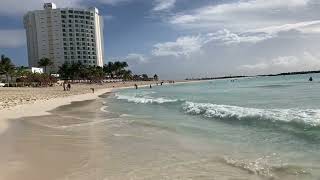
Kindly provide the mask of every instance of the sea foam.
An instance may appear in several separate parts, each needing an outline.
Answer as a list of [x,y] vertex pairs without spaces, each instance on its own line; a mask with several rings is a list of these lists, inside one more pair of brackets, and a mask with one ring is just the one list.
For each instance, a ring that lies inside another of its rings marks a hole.
[[301,123],[310,126],[320,126],[320,109],[262,109],[242,107],[237,106],[225,105],[212,104],[208,103],[203,103],[185,102],[183,105],[183,109],[186,113],[194,115],[201,115],[208,118],[228,119],[245,120],[249,119],[260,120],[265,120],[286,122],[290,122]]
[[141,97],[137,96],[133,96],[125,95],[116,94],[117,99],[122,100],[127,100],[128,102],[132,102],[138,104],[154,104],[152,103],[159,104],[174,102],[176,102],[179,100],[175,99],[170,99],[161,97],[157,98],[155,98],[148,96]]

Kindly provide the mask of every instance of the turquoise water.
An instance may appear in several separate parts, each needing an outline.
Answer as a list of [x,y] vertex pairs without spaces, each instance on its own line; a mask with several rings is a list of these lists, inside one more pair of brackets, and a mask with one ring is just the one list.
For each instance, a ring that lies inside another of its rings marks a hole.
[[[250,173],[258,174],[264,177],[281,177],[289,179],[293,177],[300,179],[315,179],[320,177],[320,97],[320,74],[307,75],[245,78],[233,80],[217,80],[183,84],[156,86],[152,88],[129,89],[118,91],[112,96],[108,97],[108,108],[113,112],[121,114],[124,119],[147,122],[172,132],[195,143],[189,147],[195,151],[200,152],[206,156],[214,156],[222,159],[226,164],[246,170]],[[307,82],[310,76],[314,78],[314,82]]]

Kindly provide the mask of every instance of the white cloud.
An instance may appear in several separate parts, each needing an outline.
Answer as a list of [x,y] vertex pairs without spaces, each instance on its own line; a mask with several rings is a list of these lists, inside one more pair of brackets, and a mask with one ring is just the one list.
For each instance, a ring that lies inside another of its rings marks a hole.
[[315,32],[316,29],[319,30],[320,20],[316,20],[318,21],[309,21],[301,22],[290,24],[286,24],[278,26],[274,26],[261,28],[249,31],[252,32],[263,32],[269,34],[276,34],[280,32],[283,32],[292,30],[296,30],[302,32],[302,33]]
[[210,33],[206,36],[208,36],[208,41],[216,41],[221,42],[225,44],[247,43],[256,43],[273,37],[272,35],[264,33],[254,33],[238,34],[230,31],[226,29],[222,30],[221,30],[214,33]]
[[20,47],[24,45],[25,45],[26,41],[25,36],[25,31],[20,29],[15,29],[13,30],[0,30],[0,48],[15,48]]
[[176,0],[155,0],[155,7],[152,9],[155,11],[162,11],[170,9],[174,7],[176,2]]
[[[178,13],[169,19],[170,23],[184,28],[188,28],[200,30],[206,30],[216,28],[225,28],[242,32],[248,29],[262,28],[262,27],[293,23],[300,20],[296,18],[301,14],[306,13],[312,10],[311,8],[307,8],[314,0],[240,0],[236,2],[207,6],[187,12]],[[314,18],[317,18],[316,14]]]
[[280,56],[270,60],[266,60],[253,64],[249,64],[240,66],[238,69],[243,71],[248,74],[255,73],[255,74],[268,73],[274,73],[287,72],[300,71],[319,70],[320,68],[320,56],[309,52],[304,52],[300,55],[296,56]]
[[179,37],[176,41],[172,42],[168,42],[155,44],[152,53],[155,56],[188,56],[193,53],[196,52],[200,51],[201,48],[205,42],[203,38],[199,35],[200,36],[191,36]]

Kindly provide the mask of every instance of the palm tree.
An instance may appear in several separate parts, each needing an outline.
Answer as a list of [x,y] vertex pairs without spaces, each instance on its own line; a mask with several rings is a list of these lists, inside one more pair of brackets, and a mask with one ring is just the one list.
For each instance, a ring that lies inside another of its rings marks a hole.
[[148,75],[146,74],[142,74],[142,80],[144,81],[148,81],[149,79]]
[[13,74],[14,72],[15,66],[12,64],[11,59],[3,55],[1,55],[0,66],[0,74],[5,74],[6,78],[6,81],[8,84],[9,80],[9,76]]
[[43,59],[42,57],[38,63],[38,64],[40,67],[44,67],[44,72],[47,73],[47,68],[48,66],[52,66],[54,64],[53,61],[52,62],[49,58],[44,57]]
[[156,73],[154,76],[154,81],[158,81],[159,79],[158,75]]

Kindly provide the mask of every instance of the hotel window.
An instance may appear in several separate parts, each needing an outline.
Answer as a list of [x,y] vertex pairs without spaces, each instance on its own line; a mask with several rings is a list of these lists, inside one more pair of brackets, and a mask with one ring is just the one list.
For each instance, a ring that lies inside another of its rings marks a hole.
[[62,17],[63,19],[67,17],[65,15],[61,15],[61,19]]
[[63,58],[68,59],[68,56],[66,56]]
[[73,38],[69,38],[69,41],[73,41]]
[[87,63],[87,60],[84,60],[84,63]]
[[63,20],[62,19],[62,23],[65,23],[67,21]]
[[78,59],[81,59],[81,56],[78,56]]
[[66,36],[66,33],[63,33],[63,36]]
[[77,54],[81,54],[81,51],[77,51]]
[[79,27],[79,25],[77,24],[75,24],[75,27]]
[[71,56],[71,59],[75,59],[74,56]]
[[74,16],[73,15],[69,15],[69,18],[73,18]]
[[77,23],[80,21],[76,20],[74,21]]
[[94,64],[97,62],[93,61]]
[[73,13],[73,10],[68,10],[69,13]]
[[71,33],[69,33],[69,36],[73,36],[73,34]]
[[62,29],[62,32],[66,32],[66,29]]
[[72,20],[69,20],[69,23],[72,23]]
[[74,50],[74,48],[72,47],[70,47],[70,50]]
[[63,23],[62,27],[66,27]]
[[61,14],[65,14],[67,12],[65,11],[61,11]]
[[77,47],[77,50],[80,50],[80,47]]
[[67,47],[67,43],[63,43],[65,47],[66,45]]
[[73,26],[70,24],[67,26],[71,28]]
[[64,55],[67,55],[69,53],[65,52],[64,51]]

